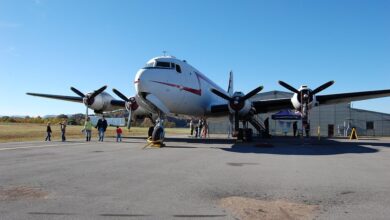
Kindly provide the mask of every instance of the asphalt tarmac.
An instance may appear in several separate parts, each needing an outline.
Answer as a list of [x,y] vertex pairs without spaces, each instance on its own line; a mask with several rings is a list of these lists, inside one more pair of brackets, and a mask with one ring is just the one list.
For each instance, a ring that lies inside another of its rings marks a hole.
[[231,140],[214,139],[202,140],[177,137],[166,139],[167,146],[161,149],[151,148],[142,149],[145,144],[144,138],[124,138],[122,143],[116,143],[113,138],[106,138],[105,142],[94,141],[87,143],[82,141],[7,143],[0,144],[0,219],[234,219],[238,217],[219,205],[220,200],[234,196],[257,199],[262,201],[283,200],[299,203],[319,206],[313,218],[318,219],[390,219],[390,139],[338,140],[295,139],[286,137],[263,140],[249,144],[236,144]]

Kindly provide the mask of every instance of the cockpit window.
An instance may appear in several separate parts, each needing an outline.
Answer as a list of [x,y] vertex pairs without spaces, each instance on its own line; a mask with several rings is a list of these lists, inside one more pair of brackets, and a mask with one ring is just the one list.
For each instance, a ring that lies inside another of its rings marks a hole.
[[180,65],[176,65],[176,71],[179,73],[181,73],[181,69]]
[[167,62],[165,62],[157,61],[155,66],[158,67],[171,68],[171,63]]
[[154,61],[152,62],[146,63],[145,67],[151,68],[149,67],[154,67],[155,62]]

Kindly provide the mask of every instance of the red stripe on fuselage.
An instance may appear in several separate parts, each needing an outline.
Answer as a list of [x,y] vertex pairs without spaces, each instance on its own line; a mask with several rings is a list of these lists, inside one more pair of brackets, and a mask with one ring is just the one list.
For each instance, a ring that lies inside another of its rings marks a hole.
[[213,82],[204,76],[197,72],[194,73],[196,74],[199,86],[199,89],[196,89],[182,86],[175,84],[163,82],[155,81],[151,81],[153,82],[169,86],[185,90],[186,91],[194,94],[197,95],[201,96],[202,92],[201,87],[201,80],[199,79],[203,79],[206,82],[210,84],[211,86],[219,89],[219,87]]
[[163,82],[155,81],[151,81],[153,82],[169,86],[185,90],[186,91],[187,91],[200,96],[201,94],[201,89],[195,89],[187,87],[185,87],[175,84]]

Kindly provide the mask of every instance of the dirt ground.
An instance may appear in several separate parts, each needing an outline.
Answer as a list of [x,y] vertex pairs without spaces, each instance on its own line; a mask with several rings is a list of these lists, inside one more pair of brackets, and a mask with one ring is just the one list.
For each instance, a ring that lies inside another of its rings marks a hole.
[[291,202],[283,200],[275,200],[271,201],[259,200],[250,198],[238,197],[229,197],[221,199],[219,205],[226,210],[239,219],[244,220],[256,220],[260,219],[265,220],[307,220],[315,218],[315,212],[320,208],[317,206]]

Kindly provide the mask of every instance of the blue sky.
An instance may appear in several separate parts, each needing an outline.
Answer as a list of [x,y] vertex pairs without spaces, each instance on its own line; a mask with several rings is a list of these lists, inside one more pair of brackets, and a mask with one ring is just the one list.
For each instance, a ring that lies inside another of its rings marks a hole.
[[[287,91],[276,83],[283,80],[297,87],[304,83],[314,88],[330,80],[336,80],[335,84],[320,94],[382,89],[390,89],[390,1],[353,0],[349,1],[277,1],[199,1],[170,1],[166,0],[144,1],[34,0],[0,0],[0,69],[1,83],[0,92],[1,102],[0,115],[39,115],[84,112],[84,106],[80,104],[26,96],[24,92],[32,92],[74,95],[68,87],[73,86],[84,92],[92,91],[107,83],[109,92],[114,87],[129,95],[133,95],[135,91],[132,83],[136,72],[150,58],[161,55],[163,50],[181,59],[185,59],[219,85],[226,87],[230,68],[234,71],[236,90],[247,92],[259,85],[264,85],[264,91],[277,90]],[[354,107],[390,113],[390,97],[371,101],[355,102]]]

